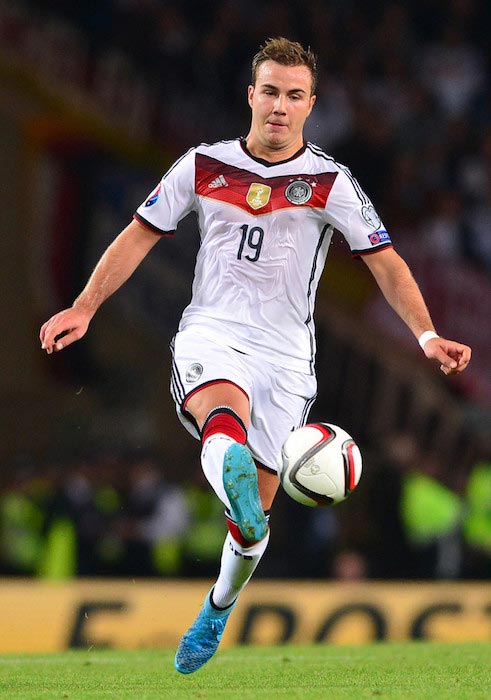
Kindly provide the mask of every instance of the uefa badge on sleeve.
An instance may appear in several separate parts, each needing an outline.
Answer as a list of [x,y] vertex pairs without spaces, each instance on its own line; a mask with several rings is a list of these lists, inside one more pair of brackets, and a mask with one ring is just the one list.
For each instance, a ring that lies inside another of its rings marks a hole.
[[373,205],[364,205],[361,210],[362,215],[365,222],[375,230],[379,229],[382,223],[380,218]]

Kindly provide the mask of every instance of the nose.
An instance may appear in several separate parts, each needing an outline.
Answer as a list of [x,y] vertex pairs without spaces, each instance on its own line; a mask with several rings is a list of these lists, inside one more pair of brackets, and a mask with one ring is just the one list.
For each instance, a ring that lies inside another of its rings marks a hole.
[[276,98],[274,104],[274,113],[277,114],[284,114],[286,113],[285,108],[285,96],[280,94]]

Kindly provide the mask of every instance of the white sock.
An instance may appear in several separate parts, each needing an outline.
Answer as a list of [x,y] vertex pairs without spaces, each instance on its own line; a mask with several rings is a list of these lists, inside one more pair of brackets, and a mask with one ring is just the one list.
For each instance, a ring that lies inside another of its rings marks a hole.
[[201,455],[201,463],[203,471],[208,481],[221,501],[226,507],[230,509],[230,503],[225,491],[223,484],[223,464],[226,451],[235,441],[227,435],[220,433],[214,433],[205,442],[202,448]]
[[229,532],[223,546],[220,572],[213,591],[213,603],[220,608],[225,608],[232,604],[239,594],[245,587],[249,581],[267,547],[269,540],[269,529],[267,534],[263,539],[249,547],[245,548],[234,540]]

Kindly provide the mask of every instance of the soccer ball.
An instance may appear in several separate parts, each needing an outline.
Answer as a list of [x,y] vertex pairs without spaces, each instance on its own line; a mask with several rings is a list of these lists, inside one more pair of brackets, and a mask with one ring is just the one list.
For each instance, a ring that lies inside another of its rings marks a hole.
[[343,429],[335,425],[321,422],[306,425],[292,432],[283,445],[279,465],[279,477],[284,490],[295,500],[301,504],[316,507],[336,504],[346,499],[358,484],[362,470],[362,460],[360,450],[351,436]]

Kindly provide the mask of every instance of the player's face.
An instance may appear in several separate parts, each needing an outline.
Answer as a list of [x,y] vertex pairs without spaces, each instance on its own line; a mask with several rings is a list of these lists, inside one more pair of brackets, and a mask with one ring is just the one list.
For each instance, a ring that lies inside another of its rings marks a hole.
[[248,99],[252,112],[251,128],[247,138],[247,147],[253,155],[274,161],[286,159],[293,155],[303,145],[303,126],[313,107],[316,96],[311,95],[312,77],[309,69],[306,65],[286,66],[268,60],[259,65],[255,85],[248,88]]

